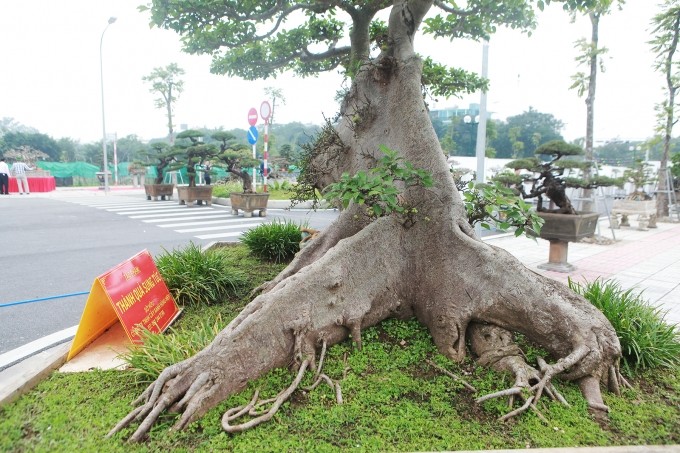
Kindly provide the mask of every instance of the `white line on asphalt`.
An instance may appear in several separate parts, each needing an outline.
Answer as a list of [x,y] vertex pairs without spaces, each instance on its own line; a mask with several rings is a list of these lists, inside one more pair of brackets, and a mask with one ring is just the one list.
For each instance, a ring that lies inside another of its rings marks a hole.
[[200,239],[224,238],[227,237],[233,237],[238,236],[242,234],[242,232],[235,232],[233,233],[221,233],[215,234],[199,235],[193,236]]
[[[213,220],[193,222],[185,222],[179,223],[158,225],[159,227],[166,228],[185,227],[201,225],[214,224],[222,223],[223,224],[236,223],[245,221],[246,219],[238,217],[233,218],[223,219],[217,220]],[[265,222],[267,220],[264,218],[253,218],[250,220],[257,220],[261,222]]]
[[[155,217],[187,216],[192,215],[200,215],[198,216],[216,214],[216,211],[211,209],[201,210],[186,210],[189,208],[186,208],[181,211],[183,212],[170,213],[137,215],[129,216],[129,218],[135,219],[139,219]],[[225,215],[227,213],[218,213],[221,215]]]
[[182,233],[186,233],[202,231],[217,230],[221,230],[239,228],[247,228],[260,225],[261,223],[257,222],[255,223],[243,223],[232,225],[225,225],[204,227],[184,229],[174,230],[177,232]]
[[167,218],[157,219],[141,220],[145,223],[150,223],[169,222],[183,220],[192,220],[216,218],[224,218],[225,214],[223,213],[213,213],[212,215],[185,217]]
[[0,370],[31,355],[38,351],[42,350],[75,335],[78,325],[71,327],[43,337],[0,355]]
[[187,207],[172,207],[160,211],[156,210],[146,210],[131,211],[115,212],[116,214],[121,215],[127,215],[132,217],[130,218],[140,218],[140,215],[145,214],[149,214],[148,217],[163,215],[166,213],[187,213]]
[[131,206],[129,205],[121,207],[109,208],[105,209],[111,212],[130,211],[138,211],[142,210],[157,211],[177,208],[179,206],[175,203],[170,205],[156,206]]

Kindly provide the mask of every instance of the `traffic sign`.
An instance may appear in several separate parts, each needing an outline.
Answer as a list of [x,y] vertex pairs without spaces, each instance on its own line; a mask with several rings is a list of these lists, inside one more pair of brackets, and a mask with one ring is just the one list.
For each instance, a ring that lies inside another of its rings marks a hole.
[[256,144],[256,143],[258,139],[258,132],[256,127],[255,126],[251,126],[248,131],[247,136],[248,142],[252,145]]
[[269,119],[271,114],[271,106],[268,101],[264,101],[261,105],[260,110],[260,115],[266,123]]
[[257,110],[255,108],[251,108],[248,113],[248,122],[251,126],[255,126],[257,124],[258,116]]

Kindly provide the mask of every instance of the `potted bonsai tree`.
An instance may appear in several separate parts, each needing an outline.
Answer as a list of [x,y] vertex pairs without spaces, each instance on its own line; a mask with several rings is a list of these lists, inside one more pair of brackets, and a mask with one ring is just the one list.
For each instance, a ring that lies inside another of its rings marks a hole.
[[[165,200],[166,198],[171,199],[174,191],[174,184],[164,184],[164,174],[171,164],[176,161],[176,157],[177,151],[172,148],[170,144],[163,142],[156,142],[151,144],[149,148],[139,153],[144,157],[155,162],[154,166],[156,171],[156,176],[153,184],[144,184],[147,200],[159,200],[157,199]],[[134,168],[144,168],[144,162],[134,162]]]
[[[591,213],[578,213],[566,193],[567,188],[593,189],[602,186],[621,185],[620,180],[602,176],[592,177],[587,180],[564,173],[579,172],[596,165],[592,162],[561,158],[579,156],[585,153],[581,147],[557,139],[539,146],[534,153],[538,156],[546,156],[549,160],[542,160],[537,157],[514,160],[505,165],[515,173],[501,173],[494,178],[511,186],[524,198],[536,198],[536,209],[538,214],[544,221],[539,237],[550,241],[550,249],[549,262],[539,266],[539,268],[561,272],[569,272],[575,268],[567,262],[568,242],[576,241],[593,235],[597,225],[599,214],[595,212]],[[550,206],[544,207],[544,195],[548,200]]]
[[243,192],[234,192],[230,193],[230,201],[233,215],[238,215],[239,210],[242,210],[244,217],[251,217],[254,210],[258,210],[260,218],[266,216],[266,211],[269,195],[269,193],[256,193],[253,186],[253,182],[251,177],[245,167],[254,167],[258,164],[257,160],[253,158],[249,151],[247,146],[237,143],[233,134],[223,131],[215,132],[211,137],[218,142],[220,150],[216,158],[220,163],[224,164],[225,170],[239,178],[242,183]]
[[212,144],[206,144],[202,143],[203,135],[202,131],[192,130],[186,130],[177,135],[177,141],[175,145],[176,151],[176,164],[178,168],[182,167],[186,170],[188,182],[187,186],[177,186],[179,204],[193,205],[195,202],[200,205],[204,202],[208,205],[212,205],[212,186],[208,185],[200,186],[196,186],[196,177],[198,171],[203,171],[202,166],[205,162],[216,157],[218,150],[216,146]]
[[[645,229],[645,227],[656,228],[656,204],[651,195],[644,191],[644,186],[655,182],[653,166],[639,159],[634,162],[633,167],[625,170],[623,176],[623,180],[633,184],[634,191],[621,200],[614,200],[612,208],[611,217],[612,227],[617,228],[620,226],[630,226],[628,216],[633,215],[638,215],[638,225],[640,229]],[[618,218],[619,214],[621,217],[620,223]]]

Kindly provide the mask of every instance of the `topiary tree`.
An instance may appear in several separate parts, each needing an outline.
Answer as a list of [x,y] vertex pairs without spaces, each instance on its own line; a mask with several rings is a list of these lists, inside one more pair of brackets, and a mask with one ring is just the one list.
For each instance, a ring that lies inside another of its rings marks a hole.
[[154,142],[146,149],[139,152],[140,156],[147,158],[147,162],[137,161],[134,162],[135,166],[143,166],[149,163],[148,161],[153,161],[156,172],[156,177],[153,184],[163,184],[165,169],[169,167],[172,163],[176,162],[179,151],[171,146],[170,144],[163,142]]
[[250,175],[243,167],[255,167],[259,162],[251,156],[247,146],[235,142],[235,136],[229,132],[219,131],[210,136],[215,140],[220,141],[219,152],[216,157],[218,161],[224,164],[226,170],[241,179],[244,194],[253,192],[252,179]]
[[189,187],[196,187],[196,177],[197,171],[204,171],[198,169],[204,162],[217,156],[218,150],[215,145],[203,143],[203,132],[195,130],[186,130],[177,135],[177,139],[174,150],[176,163],[173,168],[178,169],[183,167],[186,169]]
[[642,160],[639,159],[635,161],[632,167],[625,170],[623,176],[623,180],[631,183],[635,186],[633,192],[627,196],[627,199],[636,200],[651,200],[652,198],[649,194],[644,191],[644,186],[648,184],[654,183],[656,179],[652,165]]
[[[534,16],[529,1],[466,2],[415,0],[336,2],[169,2],[158,0],[151,4],[152,19],[156,25],[181,32],[186,50],[213,54],[213,72],[262,79],[288,69],[304,76],[341,66],[352,80],[336,121],[323,129],[305,158],[306,184],[321,190],[335,182],[360,182],[342,175],[366,175],[382,161],[381,147],[395,151],[401,165],[418,178],[395,180],[397,195],[381,185],[391,209],[377,211],[351,199],[336,221],[307,244],[278,276],[258,289],[259,295],[201,352],[165,369],[137,401],[138,406],[113,429],[110,434],[140,422],[130,441],[142,440],[165,411],[181,412],[173,428],[180,430],[261,375],[277,367],[292,367],[298,371],[293,383],[274,398],[270,409],[262,411],[257,396],[245,407],[228,410],[222,419],[223,430],[235,434],[270,419],[295,390],[308,369],[314,369],[314,379],[326,379],[340,395],[340,384],[321,374],[326,348],[350,337],[360,349],[363,329],[390,317],[415,318],[427,326],[440,352],[454,362],[466,357],[468,340],[473,355],[486,365],[514,374],[514,386],[490,397],[513,394],[525,403],[507,417],[532,408],[544,393],[556,396],[550,381],[556,376],[577,382],[592,411],[603,413],[607,410],[600,392],[600,380],[617,392],[622,381],[618,368],[622,348],[608,319],[591,304],[562,284],[527,269],[510,254],[481,241],[471,227],[428,114],[422,91],[423,79],[436,86],[438,95],[474,89],[476,81],[455,70],[435,71],[416,54],[413,41],[421,25],[435,37],[485,39],[497,26],[530,27]],[[550,362],[528,363],[512,337],[516,331],[551,354]],[[254,413],[254,419],[234,426],[236,416]],[[388,14],[386,23],[377,19],[383,9]]]
[[[603,176],[592,177],[587,180],[576,177],[565,177],[564,174],[567,169],[577,169],[583,171],[594,166],[594,162],[571,159],[559,160],[566,156],[581,156],[584,152],[581,147],[558,140],[553,140],[540,146],[535,150],[536,155],[550,156],[550,160],[544,161],[535,157],[515,160],[505,165],[516,172],[526,171],[518,175],[510,175],[502,174],[495,176],[496,180],[510,184],[525,198],[537,198],[537,212],[553,212],[565,214],[578,214],[566,193],[567,188],[593,189],[602,186],[620,185],[623,181]],[[543,194],[556,205],[556,209],[543,208]],[[524,189],[527,182],[531,186],[528,192]]]

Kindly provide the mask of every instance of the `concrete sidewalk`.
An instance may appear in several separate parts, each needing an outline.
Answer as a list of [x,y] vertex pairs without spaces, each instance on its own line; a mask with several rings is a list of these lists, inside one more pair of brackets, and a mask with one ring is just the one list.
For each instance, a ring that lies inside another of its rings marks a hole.
[[[568,274],[539,270],[537,266],[548,261],[548,241],[508,235],[493,236],[485,238],[488,243],[506,249],[532,270],[565,283],[569,277],[577,281],[604,279],[616,279],[625,290],[632,287],[643,293],[643,297],[666,312],[666,319],[669,323],[680,324],[680,223],[658,223],[658,228],[644,231],[633,228],[624,228],[615,231],[617,241],[608,245],[601,245],[590,243],[570,243],[569,248],[569,262],[577,268]],[[4,362],[8,364],[7,368],[0,367],[0,405],[12,401],[28,390],[53,370],[63,366],[71,338],[66,336],[53,345],[46,346],[44,341],[37,341],[35,353],[18,357],[18,349],[0,356],[0,365]],[[128,340],[120,333],[121,329],[111,329],[87,350],[63,367],[63,371],[77,371],[98,368],[110,369],[121,367],[121,362],[115,357]],[[612,237],[606,220],[601,222],[601,236]],[[67,329],[64,334],[72,337],[73,333]]]

